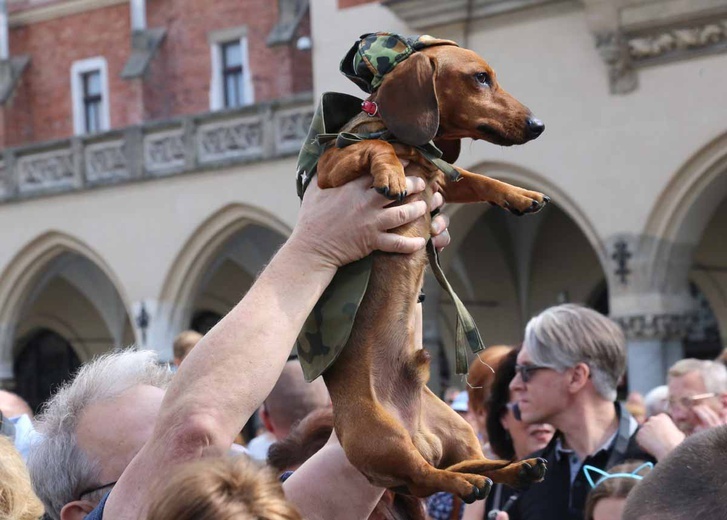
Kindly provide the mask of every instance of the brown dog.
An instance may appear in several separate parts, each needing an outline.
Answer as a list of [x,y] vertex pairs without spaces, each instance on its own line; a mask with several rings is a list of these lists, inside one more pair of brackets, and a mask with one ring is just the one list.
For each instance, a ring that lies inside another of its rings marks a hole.
[[[546,461],[538,458],[520,462],[494,461],[484,458],[480,444],[470,425],[425,387],[429,377],[429,353],[414,344],[415,310],[427,260],[424,250],[410,255],[374,253],[372,274],[348,342],[336,362],[323,374],[333,402],[335,430],[350,461],[374,484],[391,488],[402,488],[419,497],[446,490],[468,502],[487,496],[492,480],[518,487],[543,479]],[[447,182],[443,173],[407,143],[422,144],[433,139],[451,161],[457,158],[460,138],[484,139],[499,145],[522,144],[539,136],[544,127],[529,110],[501,88],[491,67],[474,52],[450,44],[424,48],[397,64],[368,100],[375,103],[384,118],[362,114],[352,119],[343,131],[369,133],[388,129],[401,141],[394,144],[378,139],[367,139],[344,148],[331,147],[324,152],[318,164],[318,183],[321,188],[337,187],[360,176],[372,174],[374,188],[396,201],[405,198],[405,175],[416,175],[426,180],[427,188],[421,197],[428,201],[439,189],[447,202],[490,202],[517,214],[536,212],[549,201],[544,195],[462,170],[460,182]],[[428,237],[431,217],[424,217],[395,231],[403,235]]]

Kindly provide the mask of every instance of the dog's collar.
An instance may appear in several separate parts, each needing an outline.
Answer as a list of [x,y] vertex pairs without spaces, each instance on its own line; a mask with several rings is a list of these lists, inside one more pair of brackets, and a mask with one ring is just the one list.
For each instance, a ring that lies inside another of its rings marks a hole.
[[[364,101],[357,97],[340,93],[328,92],[323,94],[314,114],[309,131],[299,153],[296,173],[297,195],[302,199],[304,193],[317,170],[317,163],[325,148],[330,142],[335,140],[337,147],[344,147],[366,139],[381,139],[391,142],[398,142],[395,136],[387,130],[365,134],[341,132],[342,127],[361,112]],[[439,169],[444,172],[450,182],[457,182],[460,178],[460,174],[456,168],[442,159],[443,152],[431,141],[423,145],[415,147],[425,158]]]

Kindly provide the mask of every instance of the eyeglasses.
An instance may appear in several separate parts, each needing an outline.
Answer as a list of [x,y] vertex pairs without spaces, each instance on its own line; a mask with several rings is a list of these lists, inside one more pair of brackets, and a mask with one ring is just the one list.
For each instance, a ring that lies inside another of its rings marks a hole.
[[78,499],[81,500],[84,495],[87,495],[92,493],[103,489],[106,488],[114,486],[118,481],[114,481],[114,482],[109,483],[92,488],[88,489],[86,489],[80,493],[79,492]]
[[671,409],[681,408],[682,409],[691,409],[695,405],[696,401],[711,398],[717,395],[714,393],[704,393],[691,396],[687,396],[676,399],[670,398],[668,401],[668,408]]
[[520,375],[523,382],[526,383],[530,382],[532,378],[532,373],[538,370],[545,369],[551,369],[551,367],[536,365],[524,365],[517,364],[515,367],[515,372]]
[[[653,469],[654,465],[650,462],[646,462],[635,469],[630,473],[608,473],[596,467],[589,465],[584,465],[583,468],[586,478],[592,488],[594,488],[606,480],[614,478],[628,478],[637,480],[641,480],[645,477],[640,474],[645,468]],[[591,473],[596,473],[602,477],[594,483]]]

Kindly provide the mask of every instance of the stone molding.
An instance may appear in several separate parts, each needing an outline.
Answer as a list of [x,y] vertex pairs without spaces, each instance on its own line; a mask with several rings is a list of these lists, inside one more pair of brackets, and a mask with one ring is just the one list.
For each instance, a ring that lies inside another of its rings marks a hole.
[[30,62],[30,56],[15,56],[5,60],[0,60],[0,105],[4,105],[11,97],[20,78]]
[[18,199],[84,189],[102,185],[130,182],[257,161],[265,161],[296,155],[306,136],[314,110],[312,95],[308,93],[285,100],[257,104],[240,108],[145,124],[97,134],[80,136],[63,140],[5,149],[0,156],[0,203]]
[[391,10],[409,26],[417,30],[431,27],[457,23],[493,16],[516,11],[526,8],[573,0],[449,0],[445,1],[439,0],[385,0],[381,3]]
[[269,34],[266,42],[268,46],[282,45],[286,45],[291,43],[303,19],[309,8],[309,0],[277,0],[279,13],[277,22]]
[[639,37],[633,37],[628,40],[628,48],[630,57],[636,65],[654,63],[678,59],[682,59],[694,54],[721,52],[727,49],[727,16],[723,19],[698,25],[679,28],[674,28],[656,32]]
[[659,314],[657,315],[648,314],[638,315],[616,317],[613,318],[622,328],[628,340],[657,341],[677,341],[682,340],[687,337],[690,328],[694,320],[694,316],[690,314]]
[[142,77],[146,72],[151,62],[166,37],[166,28],[151,28],[153,29],[138,30],[132,31],[131,40],[131,47],[132,51],[121,73],[121,77],[125,79],[130,79]]
[[719,53],[727,50],[727,0],[692,0],[685,2],[670,0],[653,0],[649,2],[638,0],[623,3],[607,0],[584,0],[587,18],[594,37],[596,47],[608,69],[609,88],[613,94],[626,94],[638,88],[638,69],[667,62],[686,59],[696,56]]
[[22,8],[14,8],[10,3],[9,23],[10,27],[16,27],[41,22],[96,9],[112,6],[129,2],[129,0],[69,0],[61,2],[56,2],[44,5]]

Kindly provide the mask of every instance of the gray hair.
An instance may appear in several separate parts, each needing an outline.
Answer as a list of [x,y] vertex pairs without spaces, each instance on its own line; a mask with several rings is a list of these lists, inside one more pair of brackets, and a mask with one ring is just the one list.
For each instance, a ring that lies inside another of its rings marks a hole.
[[649,391],[644,398],[644,402],[646,409],[646,414],[647,418],[651,417],[658,414],[667,412],[668,406],[668,385],[660,385]]
[[722,394],[727,392],[727,369],[723,363],[709,360],[700,360],[692,358],[686,358],[675,363],[669,370],[668,375],[671,377],[680,377],[692,372],[698,372],[703,380],[706,391],[717,394]]
[[[129,389],[139,385],[147,385],[165,389],[171,380],[172,374],[168,367],[159,365],[156,352],[147,350],[139,351],[129,349],[104,355],[83,366],[73,380],[62,386],[47,403],[37,421],[36,428],[40,434],[40,439],[31,447],[28,465],[34,490],[44,504],[47,512],[53,519],[60,520],[60,511],[66,504],[79,499],[79,494],[84,490],[98,485],[101,469],[99,462],[89,458],[77,444],[76,428],[84,410],[90,405],[115,398]],[[87,495],[89,499],[99,501],[108,488]]]
[[600,396],[608,400],[614,401],[617,395],[616,388],[626,369],[626,359],[625,338],[622,330],[616,323],[596,311],[574,304],[565,304],[549,308],[530,320],[526,327],[524,343],[535,364],[547,366],[561,372],[580,363],[584,363],[589,366],[594,387]]

